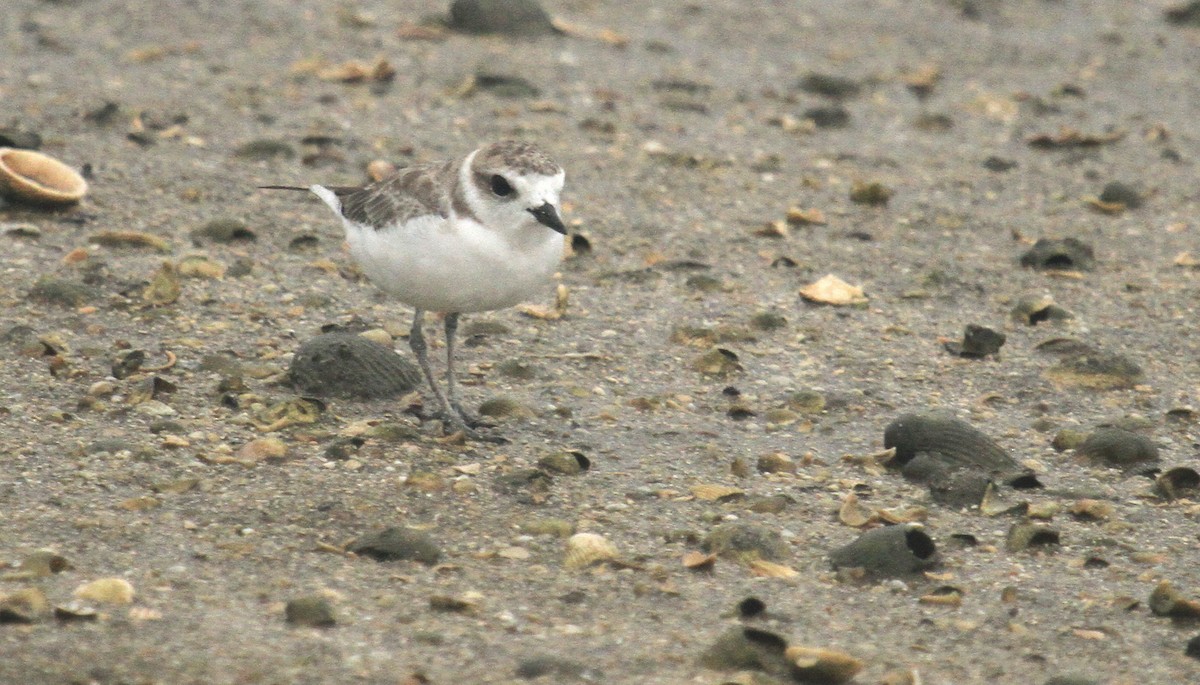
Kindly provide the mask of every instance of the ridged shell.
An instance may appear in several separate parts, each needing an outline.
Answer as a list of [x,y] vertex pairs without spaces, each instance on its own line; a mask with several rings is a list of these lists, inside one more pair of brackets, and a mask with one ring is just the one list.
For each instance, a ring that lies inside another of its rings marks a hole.
[[566,543],[566,553],[564,559],[564,565],[567,569],[574,570],[583,569],[597,563],[615,560],[618,555],[617,549],[612,543],[602,536],[594,533],[578,533],[569,537]]
[[398,397],[415,389],[420,383],[420,375],[415,366],[388,347],[356,334],[341,332],[330,332],[306,341],[297,351],[289,369],[291,383],[302,393],[322,397],[334,396],[364,399],[384,399]]

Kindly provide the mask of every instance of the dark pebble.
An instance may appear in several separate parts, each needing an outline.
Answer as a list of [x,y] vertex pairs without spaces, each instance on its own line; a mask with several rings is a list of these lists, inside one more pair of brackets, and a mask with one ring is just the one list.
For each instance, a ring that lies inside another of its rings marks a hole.
[[747,562],[757,559],[780,562],[785,560],[789,555],[789,549],[778,532],[757,524],[741,522],[732,522],[718,525],[702,540],[701,546],[704,551]]
[[244,222],[234,219],[218,219],[209,222],[192,231],[190,236],[195,244],[199,245],[205,240],[220,243],[227,243],[256,240],[256,235]]
[[588,682],[595,682],[601,679],[601,675],[581,662],[563,657],[551,655],[542,655],[524,659],[519,662],[516,669],[516,676],[523,679],[533,679],[551,675],[551,682],[561,682],[565,680],[578,680]]
[[14,128],[0,128],[0,147],[6,147],[23,149],[36,150],[40,148],[42,144],[42,139],[40,135],[35,132],[22,130]]

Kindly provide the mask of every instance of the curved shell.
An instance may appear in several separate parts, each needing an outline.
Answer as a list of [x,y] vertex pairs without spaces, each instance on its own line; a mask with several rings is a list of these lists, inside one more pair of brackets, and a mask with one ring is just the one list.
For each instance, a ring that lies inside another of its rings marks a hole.
[[566,553],[564,559],[564,566],[571,570],[580,570],[598,563],[616,560],[618,552],[615,546],[603,536],[592,533],[577,533],[566,540]]
[[80,174],[70,167],[54,158],[35,151],[11,148],[0,148],[0,194],[25,203],[41,205],[67,205],[80,201],[89,189],[87,183]]

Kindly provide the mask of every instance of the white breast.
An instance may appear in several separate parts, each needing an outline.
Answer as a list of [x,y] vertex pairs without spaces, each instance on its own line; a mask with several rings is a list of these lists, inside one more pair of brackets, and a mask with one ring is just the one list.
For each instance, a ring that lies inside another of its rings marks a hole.
[[382,290],[411,306],[429,311],[467,313],[505,308],[542,296],[561,259],[564,237],[542,226],[539,230],[521,230],[505,235],[469,219],[450,220],[428,215],[401,225],[378,230],[344,220],[351,253],[371,281]]

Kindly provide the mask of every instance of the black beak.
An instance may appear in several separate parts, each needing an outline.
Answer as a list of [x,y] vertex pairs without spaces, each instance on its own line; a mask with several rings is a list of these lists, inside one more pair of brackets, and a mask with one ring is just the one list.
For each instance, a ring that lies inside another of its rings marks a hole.
[[564,225],[558,215],[553,205],[547,202],[538,207],[527,210],[542,224],[561,234],[566,235],[567,231]]

